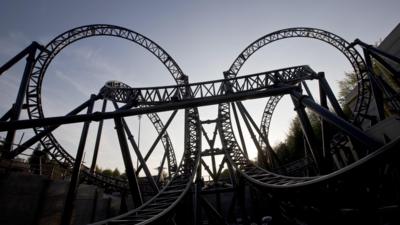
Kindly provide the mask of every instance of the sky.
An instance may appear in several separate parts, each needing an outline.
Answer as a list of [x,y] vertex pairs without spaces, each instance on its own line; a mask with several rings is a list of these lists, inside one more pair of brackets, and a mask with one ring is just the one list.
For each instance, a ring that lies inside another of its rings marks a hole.
[[[191,82],[203,81],[222,78],[222,73],[227,70],[240,52],[253,41],[264,35],[280,29],[299,26],[320,28],[335,33],[350,42],[357,38],[367,43],[373,44],[386,37],[400,21],[400,2],[395,0],[373,1],[369,0],[357,1],[345,0],[331,1],[239,1],[233,0],[173,1],[59,1],[41,0],[35,1],[5,0],[0,3],[0,64],[3,64],[33,41],[45,45],[59,34],[78,26],[101,23],[119,25],[143,34],[160,45],[173,57]],[[67,47],[53,60],[46,74],[42,89],[43,108],[46,116],[63,115],[88,98],[90,94],[97,93],[107,80],[119,80],[133,87],[175,84],[174,81],[160,62],[146,50],[125,40],[98,37],[80,41]],[[343,55],[331,46],[314,40],[300,39],[292,39],[277,42],[262,48],[247,61],[239,73],[241,75],[303,64],[309,65],[316,71],[324,71],[333,89],[337,93],[337,81],[343,78],[343,73],[351,71],[351,67]],[[101,144],[102,149],[99,155],[99,165],[104,168],[116,168],[123,169],[121,156],[112,122],[107,120]],[[6,112],[15,99],[23,68],[24,60],[0,76],[0,115]],[[289,125],[294,115],[293,106],[288,98],[284,98],[279,104],[273,118],[269,139],[273,146],[284,139]],[[157,135],[147,119],[134,117],[127,119],[131,129],[144,155]],[[61,144],[73,155],[75,154],[82,124],[62,126],[54,134]],[[183,136],[183,112],[179,112],[169,131],[179,161],[182,156]],[[244,104],[259,124],[265,103],[265,99],[244,102]],[[85,162],[89,165],[92,154],[97,123],[92,123],[88,143],[85,149]],[[218,113],[216,107],[200,107],[201,119],[214,119]],[[156,153],[151,159],[151,167],[156,168],[162,154],[162,150],[159,145]],[[24,132],[24,140],[32,134],[29,129],[17,133],[17,142]],[[159,114],[165,123],[171,112]],[[257,154],[253,146],[250,150],[250,157],[254,158]],[[213,125],[207,125],[206,130],[212,133]],[[244,130],[247,142],[251,142],[248,133]],[[99,111],[102,103],[97,103],[95,110]],[[139,121],[141,126],[140,139],[138,137]],[[315,84],[310,84],[311,89],[315,90]],[[110,104],[106,110],[113,110]],[[26,113],[20,116],[26,119]],[[209,148],[204,142],[203,147]]]

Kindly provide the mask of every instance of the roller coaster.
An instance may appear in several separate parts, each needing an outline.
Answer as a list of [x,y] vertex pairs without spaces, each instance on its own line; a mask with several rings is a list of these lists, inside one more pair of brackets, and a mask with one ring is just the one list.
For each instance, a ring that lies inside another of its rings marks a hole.
[[[321,29],[301,27],[289,28],[273,32],[258,39],[245,48],[234,61],[222,79],[192,83],[173,58],[160,46],[145,36],[129,29],[113,25],[95,24],[75,28],[61,34],[44,46],[34,42],[0,68],[1,75],[22,59],[27,59],[17,97],[11,108],[0,118],[0,132],[6,132],[3,151],[1,156],[3,160],[11,160],[39,142],[48,154],[63,167],[71,172],[70,183],[60,224],[70,224],[77,190],[80,183],[88,183],[119,192],[129,193],[135,206],[122,214],[92,224],[248,224],[252,223],[279,224],[398,224],[399,218],[390,216],[399,212],[399,190],[398,149],[400,144],[397,114],[400,109],[400,100],[393,84],[398,85],[400,81],[399,58],[382,51],[357,39],[351,43],[332,33]],[[64,48],[78,41],[98,36],[113,37],[124,39],[146,49],[162,63],[175,80],[175,85],[150,87],[132,87],[120,81],[109,81],[86,101],[62,116],[45,117],[42,102],[42,85],[49,65]],[[243,65],[255,52],[271,43],[288,38],[302,38],[315,39],[332,46],[345,56],[352,66],[357,79],[355,101],[350,114],[346,114],[331,89],[323,72],[317,72],[307,65],[296,66],[246,75],[238,75]],[[302,128],[306,155],[301,163],[304,167],[298,176],[291,174],[288,165],[282,165],[268,140],[269,130],[273,114],[283,96],[290,96]],[[113,120],[125,168],[127,179],[112,178],[94,172],[105,120]],[[241,222],[228,217],[203,197],[201,193],[223,193],[225,189],[233,191],[238,206],[246,205],[244,195],[250,187],[267,204],[258,206],[259,216],[253,218],[240,214]],[[144,157],[129,128],[126,118],[145,114],[156,129],[157,137]],[[59,126],[82,123],[83,127],[76,155],[71,155],[59,142],[53,133]],[[173,144],[167,130],[180,109],[184,111],[183,157],[178,165]],[[89,128],[91,121],[97,121],[99,125],[95,143],[94,156],[90,166],[81,166]],[[266,103],[260,125],[256,123],[242,102],[251,99],[261,99]],[[148,160],[161,140],[163,148],[162,159],[156,176],[151,175]],[[218,105],[218,117],[214,120],[202,120],[197,107]],[[14,141],[16,130],[33,128],[35,135],[15,147]],[[309,112],[316,114],[321,124],[321,144],[317,139],[310,122]],[[153,193],[145,198],[138,181],[141,170]],[[257,148],[259,164],[250,160],[247,151],[250,142]],[[319,84],[319,101],[315,100],[307,84],[310,80]],[[390,73],[391,84],[373,68],[376,63],[382,66]],[[168,172],[167,182],[162,184],[158,181],[165,164]],[[201,176],[205,169],[214,180],[205,186]],[[207,135],[203,124],[216,124],[213,136]],[[129,143],[140,163],[135,169],[132,161]],[[222,180],[221,173],[225,166],[229,172],[229,181]],[[93,112],[94,104],[102,100],[102,111]],[[158,115],[167,111],[170,115],[166,122]],[[215,161],[217,154],[223,157],[218,169]],[[222,147],[217,149],[214,145],[216,138],[220,138]],[[208,156],[212,159],[212,168],[202,159]],[[246,128],[252,140],[245,139],[243,132]],[[29,119],[20,119],[21,112],[26,112]],[[107,103],[111,103],[115,109],[107,112]],[[209,149],[202,147],[205,139]],[[389,207],[391,215],[384,215]],[[356,49],[362,49],[363,55]]]

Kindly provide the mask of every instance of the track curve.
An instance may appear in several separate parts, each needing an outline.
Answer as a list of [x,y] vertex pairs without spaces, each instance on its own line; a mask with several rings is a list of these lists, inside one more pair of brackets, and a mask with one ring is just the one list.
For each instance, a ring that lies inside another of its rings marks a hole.
[[[161,61],[171,74],[177,84],[183,84],[187,79],[180,68],[172,57],[163,49],[157,44],[148,38],[140,34],[129,29],[117,26],[104,24],[94,24],[71,29],[61,34],[48,43],[45,47],[45,51],[40,52],[36,59],[34,67],[30,75],[28,88],[26,98],[28,115],[30,119],[44,118],[41,96],[41,87],[47,68],[55,57],[67,46],[79,40],[96,36],[107,36],[125,39],[137,44],[148,50]],[[68,168],[72,168],[75,159],[62,147],[52,133],[49,134],[41,138],[41,142],[48,152],[63,166]],[[162,131],[163,125],[157,114],[148,114],[149,118],[158,132]],[[169,152],[174,152],[169,136],[162,140],[165,149],[167,147]],[[87,179],[98,181],[100,184],[107,183],[110,179],[99,180],[102,176],[97,175]],[[177,166],[175,157],[171,158],[168,168],[176,170]],[[33,129],[37,135],[46,129],[45,127],[37,127]],[[123,181],[112,182],[112,187],[123,183]],[[83,174],[91,176],[86,167]],[[119,187],[125,189],[125,185]]]
[[[364,60],[355,48],[342,38],[332,33],[320,29],[300,27],[298,28],[290,28],[277,31],[266,35],[258,39],[245,48],[234,61],[229,69],[224,74],[225,78],[232,78],[237,76],[241,68],[248,58],[258,50],[263,47],[272,42],[288,38],[310,38],[322,41],[331,45],[344,54],[351,64],[359,81],[357,98],[353,120],[353,124],[360,125],[364,119],[361,115],[366,115],[369,106],[371,95],[368,77]],[[221,121],[220,131],[223,141],[224,149],[226,149],[229,161],[239,173],[249,181],[257,185],[267,187],[280,189],[285,188],[304,186],[330,178],[341,171],[322,176],[314,177],[291,177],[279,175],[263,169],[253,164],[245,155],[238,144],[233,131],[230,109],[229,103],[223,103],[219,105],[219,117]],[[281,98],[278,96],[270,98],[269,103],[266,107],[263,114],[261,132],[267,134],[273,111]],[[358,165],[359,161],[350,165]],[[270,144],[264,142],[264,146]]]

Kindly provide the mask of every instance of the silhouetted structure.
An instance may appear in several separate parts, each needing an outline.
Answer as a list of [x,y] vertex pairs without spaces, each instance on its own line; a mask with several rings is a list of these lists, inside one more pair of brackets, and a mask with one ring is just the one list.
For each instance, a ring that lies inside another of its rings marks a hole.
[[[398,94],[374,72],[373,62],[378,61],[390,71],[395,81],[399,81],[399,71],[385,61],[400,64],[400,59],[357,40],[351,44],[333,33],[313,28],[288,28],[271,33],[258,39],[241,52],[220,80],[191,83],[171,56],[158,45],[143,35],[125,28],[111,25],[96,24],[75,28],[58,36],[45,46],[33,43],[1,68],[0,73],[4,72],[21,59],[27,57],[27,64],[15,104],[1,119],[0,131],[8,131],[2,158],[13,159],[35,143],[40,142],[45,152],[71,172],[70,184],[66,197],[61,224],[69,224],[73,214],[73,205],[79,183],[86,182],[120,192],[123,201],[128,192],[132,195],[134,209],[95,224],[189,224],[233,224],[247,224],[251,222],[279,224],[395,224],[399,219],[395,216],[399,209],[398,148],[400,144],[398,119],[384,113],[385,104],[397,112],[400,108]],[[145,88],[133,88],[119,81],[108,81],[98,94],[91,95],[88,100],[64,116],[44,118],[41,102],[41,85],[48,67],[57,54],[71,43],[95,36],[112,36],[128,40],[145,48],[160,60],[175,80],[176,85]],[[280,69],[241,76],[236,76],[243,65],[252,54],[270,43],[287,38],[312,38],[326,43],[336,48],[349,60],[359,81],[353,115],[349,119],[344,113],[322,72],[316,72],[306,65]],[[275,108],[283,95],[290,95],[300,121],[305,141],[306,154],[303,161],[282,168],[268,140],[269,125]],[[115,126],[126,171],[127,180],[113,178],[94,173],[102,130],[102,120],[113,119]],[[147,154],[142,156],[124,117],[146,114],[154,126],[158,134]],[[70,123],[84,123],[76,156],[71,156],[51,133],[58,127]],[[184,151],[182,161],[178,165],[167,129],[179,109],[184,111]],[[95,153],[90,167],[81,166],[83,153],[91,121],[100,121],[96,138]],[[257,125],[241,100],[266,98],[267,105],[264,110],[261,126]],[[146,162],[160,140],[165,150],[157,176],[152,176]],[[323,145],[318,145],[305,108],[317,114],[321,121]],[[261,162],[258,166],[248,159],[245,139],[243,133],[245,129],[249,132]],[[34,128],[36,135],[15,148],[12,147],[16,129]],[[213,120],[200,120],[197,107],[218,104],[218,116]],[[315,100],[307,85],[309,80],[316,80],[319,85],[319,102]],[[288,176],[296,168],[312,171],[311,175],[298,177]],[[134,169],[128,145],[130,144],[140,162],[140,166]],[[166,162],[168,171],[168,183],[161,185],[159,178]],[[142,169],[145,174],[147,197],[143,196],[143,186],[137,176]],[[164,125],[157,113],[171,110],[171,115]],[[93,104],[102,100],[102,112],[93,112]],[[20,110],[27,110],[30,120],[19,120]],[[212,178],[212,182],[205,182],[202,177],[203,168]],[[211,136],[204,128],[205,124],[215,125]],[[376,108],[375,115],[368,111],[372,98]],[[115,111],[106,111],[107,101],[115,106]],[[372,127],[361,127],[364,121],[371,121]],[[229,172],[229,176],[221,177],[225,165]],[[222,155],[222,160],[218,167],[215,158]],[[211,157],[211,166],[205,162],[204,157]],[[363,48],[363,56],[358,52],[355,45]],[[217,137],[221,142],[221,147],[216,146]],[[330,130],[339,131],[329,135]],[[203,136],[207,145],[202,145]]]

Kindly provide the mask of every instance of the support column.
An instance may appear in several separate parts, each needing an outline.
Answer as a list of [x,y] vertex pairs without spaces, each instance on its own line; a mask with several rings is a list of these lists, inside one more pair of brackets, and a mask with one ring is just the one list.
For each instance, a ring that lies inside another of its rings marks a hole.
[[333,92],[328,83],[325,77],[325,76],[324,72],[319,72],[318,75],[320,90],[323,89],[325,94],[328,98],[334,110],[338,116],[344,119],[346,119],[346,116],[343,111]]
[[[240,103],[236,103],[244,121],[247,128],[253,141],[254,145],[255,145],[258,152],[258,161],[262,163],[263,167],[268,166],[268,161],[265,154],[262,150],[260,145],[251,127],[249,120],[249,118],[247,118],[247,114],[245,113],[241,104]],[[235,107],[234,105],[233,108]]]
[[[97,135],[95,144],[93,156],[91,165],[90,169],[90,173],[94,173],[95,171],[96,163],[97,161],[98,151],[100,143],[102,131],[103,125],[103,121],[105,120],[100,120],[99,123]],[[106,109],[107,101],[105,98],[103,101],[102,109],[102,113],[104,113]]]
[[[61,221],[61,225],[68,225],[71,223],[73,208],[73,203],[76,195],[76,191],[78,187],[79,176],[83,155],[85,146],[88,133],[89,127],[91,121],[85,121],[83,127],[81,137],[80,139],[72,173],[71,179],[65,202]],[[91,97],[91,103],[88,107],[87,114],[91,114],[93,109],[94,100],[97,96],[93,95]]]
[[370,149],[377,148],[382,145],[371,137],[367,135],[358,128],[341,118],[333,114],[333,113],[317,104],[307,96],[304,96],[300,93],[296,91],[291,91],[291,95],[301,103],[316,113],[324,119],[331,124],[335,126],[349,136],[353,138],[361,143],[366,147]]
[[318,150],[317,145],[318,147],[315,137],[315,135],[308,117],[306,113],[305,108],[297,99],[292,96],[291,95],[293,103],[295,107],[295,111],[297,112],[303,132],[305,137],[312,157],[316,167],[317,173],[319,173],[320,161],[320,159]]
[[[330,136],[329,133],[328,125],[325,120],[321,117],[320,118],[321,133],[322,147],[322,155],[321,157],[323,161],[327,161],[329,145],[329,142],[328,137]],[[320,81],[319,83],[320,103],[322,107],[323,107],[328,110],[329,110],[327,102],[327,97],[325,91]]]
[[243,151],[246,157],[248,157],[248,155],[247,151],[246,146],[242,132],[242,130],[239,119],[236,108],[234,104],[235,103],[231,103],[234,114],[235,121],[238,128],[238,131],[242,146]]
[[143,204],[143,202],[139,187],[138,182],[133,166],[131,157],[129,151],[129,149],[124,130],[123,125],[123,121],[121,117],[117,117],[113,119],[115,123],[115,128],[117,132],[118,137],[122,154],[127,176],[130,190],[133,198],[134,204],[136,208]]
[[[12,106],[10,110],[9,116],[8,116],[10,121],[13,121],[18,120],[21,112],[24,100],[25,95],[28,85],[29,81],[29,77],[33,68],[37,48],[37,44],[38,43],[34,42],[27,48],[28,52],[24,54],[28,54],[26,61],[26,63],[23,75],[15,102]],[[6,155],[10,153],[12,149],[13,144],[16,131],[17,130],[13,129],[8,131],[5,140],[4,146],[4,150]]]
[[[146,161],[143,157],[134,139],[133,135],[128,126],[126,122],[122,117],[121,119],[123,126],[123,127],[134,150],[138,160],[139,160],[140,164],[143,169],[148,180],[154,192],[154,193],[158,193],[159,190],[147,166]],[[118,106],[116,102],[113,102],[115,109],[118,110]],[[137,171],[136,176],[140,175],[139,174]]]

